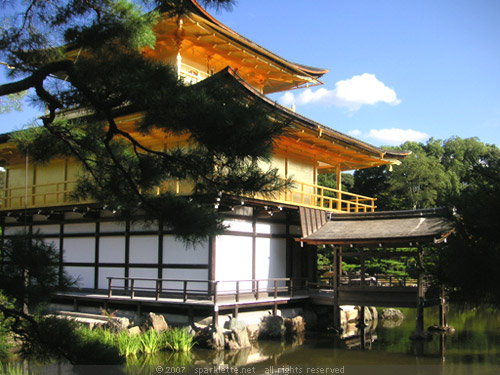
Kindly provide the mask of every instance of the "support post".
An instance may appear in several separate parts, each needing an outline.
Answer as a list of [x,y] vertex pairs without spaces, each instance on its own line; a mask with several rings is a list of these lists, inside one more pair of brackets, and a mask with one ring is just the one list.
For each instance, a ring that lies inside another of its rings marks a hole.
[[219,306],[217,305],[214,306],[212,321],[214,327],[217,327],[218,325],[219,310]]
[[339,254],[341,250],[341,247],[333,247],[334,257],[334,271],[333,286],[334,290],[333,309],[333,326],[338,332],[342,332],[341,323],[341,318],[339,302],[339,293],[340,277],[339,273],[340,269],[340,258]]
[[446,296],[444,288],[441,288],[440,304],[439,315],[440,319],[439,324],[442,329],[444,329],[448,327],[447,321],[447,317]]
[[365,258],[364,253],[362,248],[361,250],[360,260],[361,262],[361,267],[360,282],[360,286],[365,286]]
[[417,260],[418,268],[418,274],[417,297],[417,307],[416,328],[410,337],[415,340],[424,340],[428,338],[427,332],[424,331],[424,291],[423,268],[423,252],[421,246],[418,249],[418,256]]

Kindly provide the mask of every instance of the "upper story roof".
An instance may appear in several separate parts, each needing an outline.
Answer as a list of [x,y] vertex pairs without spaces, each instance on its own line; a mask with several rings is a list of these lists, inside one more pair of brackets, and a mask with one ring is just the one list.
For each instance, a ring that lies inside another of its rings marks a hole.
[[200,82],[199,86],[208,85],[215,81],[219,84],[223,81],[227,84],[240,87],[251,100],[259,101],[268,107],[274,117],[289,121],[292,129],[285,135],[279,138],[275,144],[274,153],[294,154],[300,157],[316,161],[318,165],[318,172],[322,173],[333,172],[338,168],[342,171],[354,170],[389,164],[397,164],[412,152],[386,150],[372,145],[330,128],[297,113],[292,110],[273,101],[259,92],[249,84],[232,68],[228,67],[215,75]]
[[267,94],[297,88],[314,86],[323,83],[318,79],[330,70],[291,62],[257,44],[224,25],[209,14],[194,0],[189,0],[188,7],[189,13],[178,17],[165,13],[157,28],[157,44],[154,50],[147,50],[147,54],[155,58],[172,60],[179,53],[184,57],[203,64],[209,75],[230,65],[243,79],[261,92]]

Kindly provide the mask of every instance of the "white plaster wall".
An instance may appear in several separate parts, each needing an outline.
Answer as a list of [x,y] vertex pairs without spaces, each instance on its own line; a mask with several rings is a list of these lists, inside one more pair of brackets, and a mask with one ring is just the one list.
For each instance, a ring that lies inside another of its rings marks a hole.
[[63,243],[64,257],[64,262],[83,262],[90,263],[95,261],[95,238],[65,238]]
[[[264,238],[257,238],[256,243],[256,279],[286,278],[286,239]],[[269,287],[270,288],[274,287],[274,281],[269,282],[260,282],[258,287],[263,288]],[[278,286],[285,286],[287,282],[282,281],[278,282]]]
[[77,224],[65,224],[64,227],[64,232],[67,233],[94,233],[96,228],[96,227],[95,223],[79,223]]
[[[216,242],[216,263],[215,276],[216,280],[224,281],[233,280],[252,280],[252,237],[223,235],[217,237]],[[217,290],[221,292],[228,291],[232,291],[236,289],[236,283],[220,282]],[[240,289],[247,289],[251,288],[251,282],[240,283]]]
[[125,237],[113,236],[111,237],[100,237],[99,250],[99,263],[118,263],[125,262]]
[[[124,268],[102,267],[100,267],[98,273],[99,277],[99,281],[98,288],[101,289],[108,289],[108,281],[107,277],[124,277]],[[125,281],[121,280],[113,280],[113,286],[118,287],[123,287]]]
[[130,263],[158,263],[158,236],[130,236]]
[[227,227],[227,230],[232,231],[251,233],[253,232],[253,228],[252,223],[251,221],[234,219],[229,219],[231,220],[224,220],[224,225],[228,226]]
[[69,276],[76,280],[77,280],[77,286],[83,288],[94,288],[94,267],[64,267],[65,271],[67,272]]
[[57,237],[45,237],[44,240],[47,244],[51,244],[57,249],[59,249],[59,238]]
[[[148,278],[152,278],[156,279],[158,276],[158,268],[129,268],[129,277]],[[152,280],[151,281],[147,280],[136,280],[134,286],[140,288],[149,288],[154,291],[156,287],[156,282]]]
[[131,231],[135,231],[139,232],[146,231],[158,231],[158,227],[157,223],[156,223],[135,222],[131,223]]
[[183,242],[178,240],[173,235],[165,235],[163,239],[163,263],[180,264],[208,264],[208,243],[199,244],[194,247],[187,247]]
[[52,224],[53,225],[37,225],[33,226],[33,233],[35,233],[38,231],[43,235],[58,235],[60,230],[60,226]]
[[[202,269],[163,269],[163,279],[186,280],[199,280],[202,282],[188,282],[188,290],[194,292],[196,291],[205,292],[208,290],[208,283],[203,281],[208,281],[208,270]],[[174,291],[181,292],[183,291],[183,282],[178,282],[173,281],[169,282],[163,282],[163,289],[173,289]]]
[[6,227],[4,233],[6,235],[11,235],[20,234],[18,233],[24,232],[24,228],[21,226],[18,226],[14,227]]
[[259,222],[261,223],[256,223],[256,232],[259,234],[285,234],[286,232],[286,225],[284,224],[271,223]]
[[121,222],[102,222],[100,225],[100,232],[106,233],[113,232],[125,232],[125,223]]

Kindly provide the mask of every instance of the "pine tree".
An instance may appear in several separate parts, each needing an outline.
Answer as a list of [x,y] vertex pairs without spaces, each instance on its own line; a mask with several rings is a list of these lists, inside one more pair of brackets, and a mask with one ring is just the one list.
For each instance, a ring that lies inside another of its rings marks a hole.
[[[80,162],[85,172],[79,178],[75,195],[79,198],[91,198],[118,210],[124,215],[132,215],[140,210],[147,219],[160,220],[182,239],[197,242],[224,229],[218,207],[227,197],[260,194],[272,194],[290,183],[280,180],[276,169],[264,171],[258,168],[259,161],[269,159],[274,139],[286,131],[287,123],[270,119],[272,114],[247,98],[241,91],[223,80],[212,79],[187,87],[170,65],[146,57],[142,52],[154,48],[156,40],[155,26],[162,16],[181,17],[193,6],[190,0],[145,1],[142,8],[130,0],[61,0],[43,1],[21,1],[26,6],[23,14],[4,22],[0,44],[1,58],[10,65],[13,82],[0,86],[0,97],[34,88],[39,103],[47,108],[47,114],[42,120],[44,126],[15,134],[15,140],[39,162],[47,162],[58,156],[73,156]],[[189,133],[189,147],[161,150],[149,148],[143,137],[159,131],[166,137]],[[187,197],[165,191],[158,195],[157,185],[169,180],[187,180],[193,188]],[[117,116],[132,113],[141,114],[134,124],[123,125],[116,121]],[[203,4],[226,7],[232,5],[233,0],[205,0]]]

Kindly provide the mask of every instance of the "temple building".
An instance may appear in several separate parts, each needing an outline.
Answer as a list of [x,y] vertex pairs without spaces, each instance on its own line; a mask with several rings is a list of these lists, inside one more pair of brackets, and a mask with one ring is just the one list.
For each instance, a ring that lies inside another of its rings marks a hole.
[[[268,107],[279,116],[292,124],[291,131],[277,139],[270,164],[279,170],[283,179],[293,176],[294,187],[271,198],[254,197],[234,197],[234,206],[224,212],[227,229],[225,233],[193,248],[188,248],[160,223],[145,226],[139,221],[119,221],[117,207],[108,207],[105,202],[73,201],[70,195],[81,166],[72,158],[54,160],[49,165],[36,165],[20,153],[7,134],[0,136],[0,157],[6,170],[5,183],[1,195],[0,216],[3,240],[26,227],[31,232],[39,231],[61,251],[59,267],[78,280],[78,289],[59,296],[61,301],[69,301],[75,305],[120,303],[131,304],[141,309],[148,305],[166,306],[170,309],[188,309],[190,316],[205,308],[216,313],[225,309],[236,310],[258,304],[269,306],[292,303],[309,297],[304,294],[294,293],[294,288],[316,282],[316,244],[330,244],[328,234],[336,228],[332,218],[344,213],[358,217],[365,214],[372,217],[376,209],[376,199],[341,190],[341,172],[399,163],[408,153],[383,150],[311,120],[269,99],[267,94],[322,84],[321,78],[328,70],[290,62],[223,25],[192,0],[191,12],[178,19],[165,17],[157,27],[158,38],[156,48],[145,52],[151,57],[176,67],[178,75],[190,84],[222,80],[227,84],[244,90],[249,98]],[[188,142],[188,136],[169,136],[153,133],[143,140],[151,148],[163,149]],[[449,229],[437,226],[416,239],[410,236],[401,241],[439,240]],[[184,194],[190,194],[190,185],[182,181],[166,182],[157,188]],[[336,172],[338,185],[335,189],[318,186],[318,174]],[[133,124],[139,114],[126,114],[115,120],[122,125]],[[349,221],[342,227],[346,237],[342,242],[345,246],[360,239],[350,239]]]

